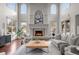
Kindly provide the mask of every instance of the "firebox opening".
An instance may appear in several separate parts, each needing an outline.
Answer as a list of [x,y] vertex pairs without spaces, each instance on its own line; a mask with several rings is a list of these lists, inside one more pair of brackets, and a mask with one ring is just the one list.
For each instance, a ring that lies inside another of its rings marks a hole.
[[35,31],[35,36],[43,36],[43,32],[41,31]]

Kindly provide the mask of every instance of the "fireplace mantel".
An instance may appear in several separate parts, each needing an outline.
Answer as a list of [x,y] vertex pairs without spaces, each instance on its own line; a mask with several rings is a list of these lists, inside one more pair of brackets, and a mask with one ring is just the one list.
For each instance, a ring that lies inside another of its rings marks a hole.
[[48,24],[29,24],[29,27],[32,28],[48,28]]

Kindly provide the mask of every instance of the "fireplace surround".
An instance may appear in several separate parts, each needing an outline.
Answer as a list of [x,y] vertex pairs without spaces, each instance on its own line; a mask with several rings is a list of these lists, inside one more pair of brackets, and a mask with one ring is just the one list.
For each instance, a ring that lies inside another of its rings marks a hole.
[[48,24],[29,24],[30,30],[30,34],[33,36],[46,36],[48,33]]

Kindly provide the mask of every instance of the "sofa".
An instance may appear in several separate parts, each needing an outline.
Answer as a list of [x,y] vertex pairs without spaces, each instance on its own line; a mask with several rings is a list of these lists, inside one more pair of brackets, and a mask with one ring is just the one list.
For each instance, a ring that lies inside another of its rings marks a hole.
[[11,35],[2,35],[4,36],[0,36],[0,47],[2,47],[7,43],[11,42]]
[[[65,53],[65,48],[71,45],[73,45],[76,38],[75,39],[76,36],[70,33],[65,33],[67,34],[64,33],[62,34],[57,34],[55,38],[56,39],[52,39],[52,44],[54,44],[57,48],[57,50],[58,48],[63,56]],[[74,39],[73,40],[73,38],[74,38]]]

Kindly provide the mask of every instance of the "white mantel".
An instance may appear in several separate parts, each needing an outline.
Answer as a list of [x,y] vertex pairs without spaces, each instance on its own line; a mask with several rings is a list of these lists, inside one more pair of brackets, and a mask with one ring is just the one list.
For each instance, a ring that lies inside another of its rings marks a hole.
[[48,24],[29,24],[30,28],[48,28]]

